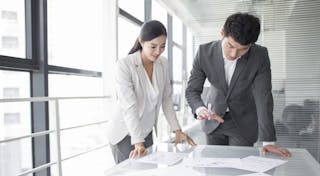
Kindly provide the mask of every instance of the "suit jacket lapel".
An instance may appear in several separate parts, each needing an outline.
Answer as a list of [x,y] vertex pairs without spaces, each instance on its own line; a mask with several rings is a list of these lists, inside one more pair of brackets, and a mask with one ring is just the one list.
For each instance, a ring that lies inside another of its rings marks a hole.
[[220,83],[225,93],[227,93],[228,89],[228,86],[226,81],[224,65],[224,61],[222,53],[221,41],[219,41],[217,47],[216,46],[216,51],[213,52],[216,53],[216,60],[217,64],[213,64],[215,65],[215,69],[217,72],[219,78],[221,78],[221,80],[219,80]]
[[238,80],[238,78],[242,71],[245,67],[247,63],[247,57],[248,55],[247,54],[245,55],[238,60],[236,66],[234,73],[231,79],[230,85],[228,90],[227,97],[229,97],[231,92],[235,85],[237,80]]
[[[136,52],[135,55],[134,59],[135,59],[134,61],[136,68],[137,73],[139,77],[139,81],[141,82],[141,85],[145,85],[145,84],[149,83],[146,81],[148,81],[146,77],[146,72],[142,63],[141,56],[140,57],[140,52]],[[141,87],[145,88],[143,86]]]

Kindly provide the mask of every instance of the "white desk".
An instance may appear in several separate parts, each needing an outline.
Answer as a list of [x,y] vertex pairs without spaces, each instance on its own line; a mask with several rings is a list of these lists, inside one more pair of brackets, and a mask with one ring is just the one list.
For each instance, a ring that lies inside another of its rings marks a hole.
[[[303,149],[290,149],[293,155],[293,156],[289,158],[285,158],[274,154],[267,154],[266,157],[270,158],[283,159],[288,161],[288,162],[265,173],[275,176],[320,176],[320,166],[318,162],[309,154],[307,150]],[[243,158],[249,156],[260,156],[259,148],[251,147],[220,146],[207,145],[203,146],[199,146],[203,150],[197,150],[191,149],[183,153],[189,153],[188,157],[201,157],[224,158]],[[121,163],[106,171],[105,174],[107,176],[125,175],[133,171],[141,170],[152,169],[160,167],[171,167],[168,166],[138,162],[134,160],[129,159]],[[213,175],[234,176],[244,174],[249,174],[253,172],[243,170],[230,168],[199,168],[193,167],[194,170],[209,176]],[[179,152],[172,144],[160,144],[152,148],[153,151],[158,151]],[[183,169],[181,172],[181,176],[183,176]],[[175,164],[178,165],[179,163]]]

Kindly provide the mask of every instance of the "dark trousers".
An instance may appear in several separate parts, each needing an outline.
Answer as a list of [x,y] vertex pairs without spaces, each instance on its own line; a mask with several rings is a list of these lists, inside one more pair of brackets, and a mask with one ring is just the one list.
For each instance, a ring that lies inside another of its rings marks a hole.
[[[134,145],[131,145],[131,136],[127,135],[123,140],[118,143],[114,145],[110,144],[111,150],[116,164],[117,164],[129,158],[129,156],[130,152],[134,149]],[[153,145],[153,142],[152,133],[151,131],[145,139],[144,146],[147,148]]]
[[247,139],[240,134],[240,132],[239,128],[238,128],[230,115],[230,113],[226,113],[226,115],[224,117],[224,123],[221,123],[218,127],[217,129],[216,129],[212,132],[208,134],[206,134],[206,140],[208,145],[223,145],[242,146],[253,146],[253,143],[248,141]]

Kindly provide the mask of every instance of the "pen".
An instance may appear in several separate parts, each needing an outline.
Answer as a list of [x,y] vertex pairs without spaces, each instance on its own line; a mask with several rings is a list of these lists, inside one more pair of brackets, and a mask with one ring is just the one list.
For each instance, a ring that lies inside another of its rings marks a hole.
[[211,109],[212,107],[211,103],[208,103],[208,109],[209,115],[208,120],[211,120],[211,111],[212,113]]

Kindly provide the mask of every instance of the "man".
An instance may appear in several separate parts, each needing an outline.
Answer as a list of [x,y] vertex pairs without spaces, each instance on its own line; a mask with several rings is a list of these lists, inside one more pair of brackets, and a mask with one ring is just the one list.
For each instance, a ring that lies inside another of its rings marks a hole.
[[[291,156],[291,154],[287,149],[278,147],[273,144],[276,139],[273,118],[273,105],[270,62],[267,49],[256,44],[260,31],[260,20],[255,16],[245,13],[237,13],[228,17],[221,31],[222,40],[201,45],[200,46],[196,55],[186,91],[186,98],[196,118],[201,120],[202,129],[206,134],[207,144],[212,145],[223,145],[252,146],[258,139],[263,142],[262,153],[268,152],[277,153],[283,156]],[[207,98],[206,105],[201,98],[204,83],[207,78],[211,85]]]

